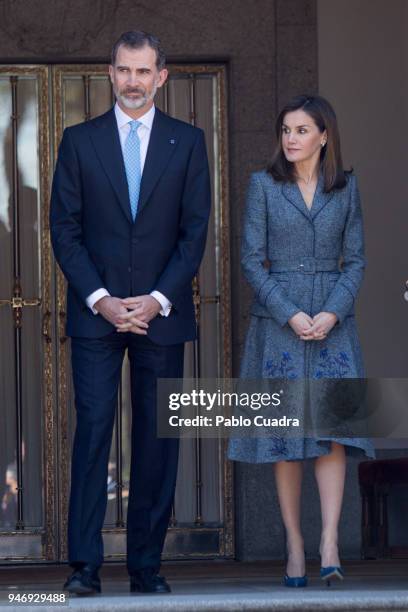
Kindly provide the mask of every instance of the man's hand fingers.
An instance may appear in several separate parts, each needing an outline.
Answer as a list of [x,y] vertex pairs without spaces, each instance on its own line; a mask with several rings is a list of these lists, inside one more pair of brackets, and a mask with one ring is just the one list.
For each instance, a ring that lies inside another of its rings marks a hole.
[[135,314],[133,310],[129,311],[126,311],[128,312],[122,314],[122,313],[117,316],[117,320],[120,322],[124,322],[128,320],[133,317],[134,317]]
[[127,308],[131,307],[132,308],[142,305],[142,300],[139,298],[123,298],[125,299],[121,299],[121,304],[122,304]]
[[143,304],[141,303],[132,303],[126,305],[126,312],[138,310],[143,309]]
[[143,329],[141,329],[135,326],[134,326],[129,330],[133,333],[140,335],[147,335],[147,331]]
[[121,299],[121,302],[125,303],[123,304],[135,303],[143,301],[143,298],[140,296],[129,296],[129,297]]
[[119,322],[125,322],[129,320],[132,320],[132,318],[135,318],[135,320],[141,320],[141,313],[139,313],[135,314],[135,309],[134,309],[122,314],[119,314],[117,318]]
[[147,334],[147,328],[143,328],[138,325],[132,324],[125,324],[127,325],[116,326],[116,329],[119,333],[119,331],[126,332],[131,331],[134,329],[132,328],[137,328],[141,330],[146,331]]
[[120,333],[127,333],[129,332],[134,333],[140,335],[147,335],[147,331],[136,326],[130,326],[129,328],[123,329],[118,329],[117,327],[117,332]]
[[116,325],[117,329],[128,330],[134,326],[139,327],[145,329],[146,329],[150,326],[147,323],[142,320],[135,317],[132,318],[126,321],[120,321],[116,323]]
[[146,330],[149,326],[147,321],[146,321],[144,316],[139,316],[138,314],[138,317],[133,316],[133,317],[129,319],[129,323],[130,322],[132,326],[136,326],[146,328]]
[[147,331],[136,326],[132,326],[126,329],[116,329],[117,333],[130,333],[128,332],[134,333],[140,335],[147,335]]

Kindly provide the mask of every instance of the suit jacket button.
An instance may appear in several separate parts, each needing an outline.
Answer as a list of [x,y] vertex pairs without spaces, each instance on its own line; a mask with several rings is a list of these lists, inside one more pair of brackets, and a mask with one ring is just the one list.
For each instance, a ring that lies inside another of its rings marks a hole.
[[128,272],[131,273],[132,269],[129,265],[128,270]]

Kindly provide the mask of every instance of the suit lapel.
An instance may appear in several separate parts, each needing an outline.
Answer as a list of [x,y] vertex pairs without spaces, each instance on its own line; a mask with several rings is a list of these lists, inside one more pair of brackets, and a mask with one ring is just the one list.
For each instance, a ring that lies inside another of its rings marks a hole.
[[178,140],[174,134],[174,124],[166,115],[156,108],[144,167],[142,177],[138,207],[138,214],[146,204],[156,184],[167,165],[176,148]]
[[128,187],[123,159],[117,124],[115,114],[113,108],[109,112],[102,116],[89,127],[91,127],[90,136],[94,146],[97,155],[115,191],[120,203],[122,209],[129,222],[133,222],[131,214]]

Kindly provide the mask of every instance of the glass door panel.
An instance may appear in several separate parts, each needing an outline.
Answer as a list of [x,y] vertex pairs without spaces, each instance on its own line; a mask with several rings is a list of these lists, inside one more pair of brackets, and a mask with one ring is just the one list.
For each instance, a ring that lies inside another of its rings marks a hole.
[[39,559],[55,557],[54,500],[54,409],[52,397],[51,279],[50,248],[47,225],[49,176],[48,105],[48,69],[39,67],[0,67],[0,370],[0,420],[0,559],[11,557]]

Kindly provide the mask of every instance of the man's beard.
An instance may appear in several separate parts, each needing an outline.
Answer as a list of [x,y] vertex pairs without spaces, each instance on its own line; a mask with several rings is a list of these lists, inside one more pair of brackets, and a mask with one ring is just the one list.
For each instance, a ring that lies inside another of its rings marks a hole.
[[[114,87],[114,92],[116,97],[123,105],[125,107],[129,109],[134,110],[144,107],[149,101],[153,99],[156,93],[157,89],[157,85],[155,83],[149,95],[145,89],[139,88],[128,88],[121,91]],[[130,98],[126,95],[139,93],[139,97],[135,98]]]

